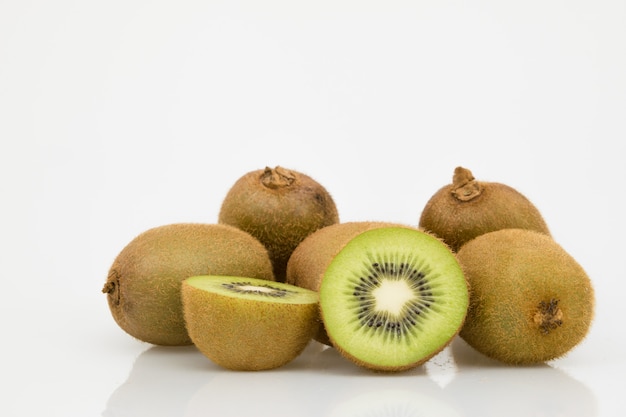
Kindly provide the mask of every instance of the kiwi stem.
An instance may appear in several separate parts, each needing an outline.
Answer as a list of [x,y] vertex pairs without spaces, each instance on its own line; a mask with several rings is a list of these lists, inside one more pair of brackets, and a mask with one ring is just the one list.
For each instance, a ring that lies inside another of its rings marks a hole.
[[291,171],[278,166],[273,168],[266,167],[260,178],[262,184],[266,187],[272,189],[276,189],[289,186],[296,180],[296,174]]
[[538,304],[538,308],[533,317],[534,323],[538,325],[540,331],[544,334],[549,334],[553,330],[562,325],[563,314],[561,310],[558,306],[559,301],[555,299],[552,299],[548,302],[542,301]]
[[102,293],[109,294],[115,291],[115,284],[112,282],[106,282],[102,290]]
[[107,279],[107,281],[102,289],[102,293],[104,293],[108,295],[115,305],[117,305],[120,303],[119,280],[118,275],[116,271],[111,271]]
[[470,170],[462,167],[458,167],[454,170],[452,189],[452,193],[455,198],[461,201],[469,201],[479,196],[482,192],[483,188],[480,183],[476,181]]

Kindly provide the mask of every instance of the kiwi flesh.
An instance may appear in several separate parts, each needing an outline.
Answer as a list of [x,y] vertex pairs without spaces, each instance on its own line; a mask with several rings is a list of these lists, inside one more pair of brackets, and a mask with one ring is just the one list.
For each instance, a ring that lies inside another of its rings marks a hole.
[[[351,221],[353,222],[336,223],[317,230],[309,235],[296,247],[287,263],[286,272],[286,282],[300,287],[319,292],[324,272],[336,254],[348,241],[364,231],[382,227],[394,226],[403,227],[411,227],[392,222],[376,221]],[[317,333],[313,339],[328,346],[332,345],[322,322]]]
[[550,236],[547,224],[536,206],[525,196],[515,189],[505,184],[495,182],[477,181],[470,170],[463,167],[456,167],[453,177],[453,182],[439,189],[427,202],[420,216],[419,227],[429,231],[440,237],[450,246],[453,251],[458,251],[461,246],[468,241],[482,234],[500,229],[515,228],[534,230]]
[[244,231],[228,225],[195,223],[173,223],[152,228],[143,232],[130,241],[119,253],[110,267],[107,280],[102,290],[107,296],[108,305],[115,321],[125,332],[142,341],[157,345],[176,346],[193,344],[185,328],[180,292],[181,282],[191,276],[202,274],[242,275],[274,281],[272,267],[267,250],[259,241]]
[[291,254],[298,244],[307,236],[318,229],[339,222],[339,216],[335,202],[325,187],[309,176],[300,172],[278,166],[248,172],[237,180],[229,190],[222,202],[218,218],[219,223],[235,226],[251,234],[267,247],[273,264],[276,281],[284,282],[286,265]]
[[371,370],[394,372],[410,369],[425,362],[446,347],[458,333],[464,321],[469,301],[468,286],[461,268],[451,250],[439,239],[425,232],[412,228],[390,226],[367,230],[350,239],[334,257],[324,272],[319,292],[321,316],[327,333],[333,346],[344,356],[358,365]]
[[231,370],[246,371],[257,371],[277,368],[290,362],[300,354],[311,340],[317,328],[318,293],[284,283],[272,282],[244,277],[220,276],[195,276],[184,280],[182,286],[182,296],[184,315],[190,337],[197,348],[214,363]]
[[562,357],[582,341],[588,332],[594,315],[594,291],[589,277],[577,261],[550,237],[538,232],[521,229],[504,229],[482,235],[465,244],[459,251],[457,256],[472,289],[468,314],[460,335],[469,345],[490,358],[513,365],[536,364]]

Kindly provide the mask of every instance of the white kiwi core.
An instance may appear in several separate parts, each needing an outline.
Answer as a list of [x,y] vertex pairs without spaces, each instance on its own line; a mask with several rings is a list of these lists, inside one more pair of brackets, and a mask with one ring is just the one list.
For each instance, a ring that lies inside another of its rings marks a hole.
[[387,312],[393,315],[400,315],[407,302],[414,298],[414,293],[405,280],[392,280],[386,279],[381,282],[379,287],[372,292],[372,294],[375,299],[376,305],[375,310],[381,312]]

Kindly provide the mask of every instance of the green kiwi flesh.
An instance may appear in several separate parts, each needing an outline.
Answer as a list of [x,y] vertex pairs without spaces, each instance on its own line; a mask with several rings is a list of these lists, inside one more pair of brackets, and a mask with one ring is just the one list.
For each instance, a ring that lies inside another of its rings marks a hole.
[[291,254],[298,244],[307,236],[318,229],[338,222],[339,218],[336,205],[328,191],[318,182],[309,176],[297,171],[278,166],[249,172],[238,179],[229,190],[222,203],[217,222],[234,226],[251,234],[267,247],[273,264],[276,281],[284,282],[286,265]]
[[459,251],[457,256],[472,289],[469,309],[465,324],[460,335],[468,344],[489,357],[506,363],[519,365],[541,363],[563,356],[581,342],[588,332],[594,315],[594,292],[589,277],[577,261],[550,237],[538,232],[519,229],[505,229],[484,234],[465,244]]
[[320,309],[325,328],[333,345],[340,353],[360,366],[377,371],[399,371],[409,369],[423,363],[447,346],[460,329],[464,321],[469,301],[468,286],[462,271],[453,253],[441,240],[423,231],[401,227],[383,227],[362,232],[348,242],[336,255],[325,270],[320,289]]
[[244,231],[229,225],[193,223],[175,223],[151,228],[138,235],[121,250],[110,267],[107,280],[102,290],[106,295],[110,311],[115,321],[125,332],[142,341],[158,345],[175,346],[192,344],[185,327],[180,294],[181,282],[188,277],[201,274],[244,275],[274,281],[271,262],[266,249],[259,241]]
[[317,328],[318,293],[287,284],[243,277],[221,276],[196,276],[183,280],[182,297],[185,320],[191,338],[195,346],[213,362],[227,369],[243,371],[256,371],[276,368],[285,365],[297,357],[310,341]]
[[533,230],[550,235],[547,225],[537,207],[526,197],[518,191],[507,185],[495,182],[477,181],[468,169],[461,167],[457,167],[454,172],[452,184],[447,185],[438,190],[429,200],[422,211],[419,222],[419,227],[431,232],[443,239],[454,251],[458,251],[461,246],[468,241],[482,234],[500,229],[515,228]]

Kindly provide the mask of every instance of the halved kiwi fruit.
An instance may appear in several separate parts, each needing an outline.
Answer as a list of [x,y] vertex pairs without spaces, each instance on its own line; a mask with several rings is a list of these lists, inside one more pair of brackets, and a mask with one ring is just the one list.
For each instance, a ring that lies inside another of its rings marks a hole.
[[594,293],[590,279],[578,262],[550,237],[538,232],[519,229],[504,229],[482,235],[465,244],[459,251],[457,256],[472,289],[470,304],[465,324],[460,335],[467,343],[490,358],[511,364],[531,364],[544,362],[563,356],[581,342],[588,332],[594,315]]
[[183,280],[182,297],[185,320],[190,337],[196,347],[206,356],[218,365],[231,370],[252,371],[271,369],[283,366],[297,357],[310,341],[317,328],[318,293],[287,284],[243,277],[221,276],[196,276]]
[[425,362],[447,346],[460,329],[464,321],[469,301],[468,287],[463,273],[453,253],[440,239],[417,229],[390,226],[368,230],[349,240],[333,258],[324,273],[319,293],[321,314],[327,333],[333,345],[340,353],[360,366],[377,371],[399,371],[409,369]]
[[286,265],[291,254],[298,244],[307,236],[318,229],[339,222],[339,217],[335,203],[328,191],[318,182],[309,176],[297,171],[278,166],[249,172],[238,179],[228,192],[223,201],[219,213],[218,222],[235,226],[251,234],[267,247],[273,264],[276,281],[284,282]]
[[156,227],[143,232],[126,245],[116,257],[109,271],[107,280],[101,292],[106,293],[109,307],[114,319],[123,330],[139,340],[158,345],[188,345],[192,343],[185,328],[180,293],[181,282],[190,276],[204,274],[244,275],[274,281],[271,262],[266,248],[256,239],[249,234],[235,227],[219,224],[185,223],[175,223]]
[[420,227],[433,233],[444,240],[454,251],[458,251],[461,246],[468,241],[482,234],[492,231],[509,228],[516,228],[534,230],[549,235],[549,230],[541,214],[535,205],[526,197],[515,189],[507,185],[495,182],[477,181],[470,170],[458,166],[454,171],[453,182],[439,189],[429,200],[422,211],[419,222]]

